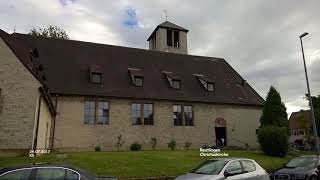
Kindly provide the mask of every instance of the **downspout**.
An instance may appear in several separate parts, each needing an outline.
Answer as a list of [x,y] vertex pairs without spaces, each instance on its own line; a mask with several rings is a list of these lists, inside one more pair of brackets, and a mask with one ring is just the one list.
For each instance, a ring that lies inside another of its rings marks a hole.
[[41,105],[41,101],[42,95],[40,95],[39,98],[38,107],[37,118],[36,131],[35,135],[34,144],[33,150],[36,150],[37,144],[37,139],[38,133],[39,123],[40,115]]
[[[53,118],[53,128],[52,137],[51,142],[52,140],[51,145],[51,149],[55,148],[54,147],[55,132],[55,126],[56,118],[57,114],[55,114]],[[57,112],[57,105],[58,97],[56,94],[55,99],[55,112]]]

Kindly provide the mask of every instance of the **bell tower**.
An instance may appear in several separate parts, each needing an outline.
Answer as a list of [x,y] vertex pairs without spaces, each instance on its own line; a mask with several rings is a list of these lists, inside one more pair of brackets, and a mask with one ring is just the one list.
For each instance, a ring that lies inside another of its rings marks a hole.
[[147,40],[148,42],[149,40],[149,50],[177,53],[184,54],[188,54],[187,45],[187,36],[188,30],[184,28],[172,23],[168,21],[165,21],[157,26]]

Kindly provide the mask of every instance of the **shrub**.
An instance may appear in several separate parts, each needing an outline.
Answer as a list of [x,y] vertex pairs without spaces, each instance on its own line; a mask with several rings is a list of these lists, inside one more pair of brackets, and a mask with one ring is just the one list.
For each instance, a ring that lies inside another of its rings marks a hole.
[[207,144],[203,144],[205,145],[202,145],[202,149],[207,149],[211,147]]
[[185,146],[184,146],[186,150],[189,150],[190,146],[191,148],[192,143],[187,141],[185,142]]
[[150,140],[151,145],[153,150],[155,150],[156,149],[157,141],[156,137],[152,137]]
[[100,145],[96,145],[98,146],[94,146],[96,147],[94,148],[95,152],[101,152],[101,146]]
[[258,136],[258,141],[263,151],[266,155],[277,156],[283,157],[283,156],[287,155],[289,148],[288,136],[285,128],[281,128],[276,126],[270,125],[269,125],[259,129]]
[[136,143],[131,144],[130,149],[132,151],[140,151],[142,147],[139,143],[135,142]]
[[121,134],[117,137],[116,146],[117,150],[119,151],[123,144],[124,144],[125,140],[123,139]]
[[171,140],[168,144],[168,146],[171,150],[175,150],[176,148],[176,141],[175,140]]

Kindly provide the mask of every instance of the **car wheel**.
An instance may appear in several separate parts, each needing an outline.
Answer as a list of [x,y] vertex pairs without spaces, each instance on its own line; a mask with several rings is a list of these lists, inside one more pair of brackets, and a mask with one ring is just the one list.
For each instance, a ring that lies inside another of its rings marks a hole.
[[308,179],[311,180],[318,180],[318,177],[314,175],[313,175]]

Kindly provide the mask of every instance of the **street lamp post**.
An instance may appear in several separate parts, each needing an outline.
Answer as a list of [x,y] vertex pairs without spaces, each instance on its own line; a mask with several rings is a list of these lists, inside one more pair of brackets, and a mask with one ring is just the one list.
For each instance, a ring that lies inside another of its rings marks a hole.
[[310,91],[308,77],[306,65],[305,60],[303,45],[302,40],[303,37],[309,34],[310,33],[305,32],[299,36],[301,45],[302,53],[303,58],[304,68],[306,79],[308,94],[309,104],[311,112],[312,121],[313,125],[313,129],[316,142],[316,149],[317,157],[319,154],[319,141],[317,133],[316,123],[314,113],[313,105]]

